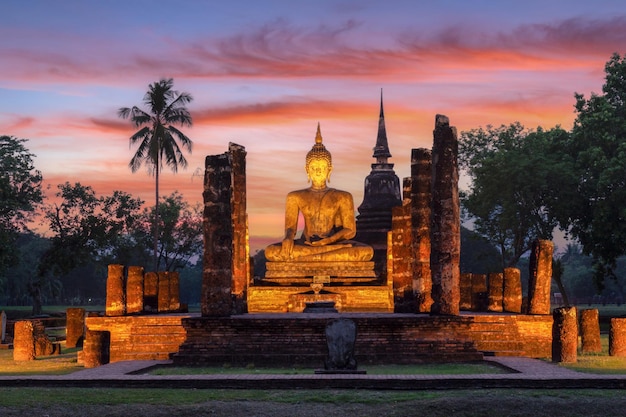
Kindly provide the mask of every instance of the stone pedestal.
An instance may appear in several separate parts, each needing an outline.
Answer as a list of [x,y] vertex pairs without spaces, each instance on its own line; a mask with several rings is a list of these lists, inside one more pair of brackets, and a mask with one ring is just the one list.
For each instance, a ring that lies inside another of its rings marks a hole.
[[602,351],[599,321],[599,311],[596,309],[585,309],[580,312],[581,347],[582,353],[599,353]]
[[609,341],[609,355],[612,356],[622,357],[626,357],[626,318],[611,318],[610,324]]
[[521,271],[517,268],[505,268],[503,274],[504,279],[503,298],[503,309],[505,312],[520,313],[522,312],[522,307],[523,297],[521,281]]
[[553,331],[552,354],[552,362],[573,363],[577,362],[578,328],[577,316],[575,307],[562,307],[554,310],[553,315]]
[[83,346],[85,330],[85,317],[86,313],[84,308],[68,308],[66,311],[66,348],[82,347]]
[[546,240],[538,240],[533,243],[531,252],[529,269],[528,310],[528,314],[550,314],[551,305],[550,302],[550,297],[552,270],[553,242]]

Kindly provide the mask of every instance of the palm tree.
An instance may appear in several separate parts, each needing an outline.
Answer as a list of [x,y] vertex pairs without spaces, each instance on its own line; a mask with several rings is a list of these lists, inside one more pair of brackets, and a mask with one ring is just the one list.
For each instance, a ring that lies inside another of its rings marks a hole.
[[130,137],[130,146],[140,143],[129,164],[131,171],[136,172],[144,162],[155,175],[155,192],[156,196],[154,226],[154,261],[155,271],[158,271],[159,203],[159,174],[164,165],[169,166],[173,172],[177,172],[179,166],[185,168],[189,165],[183,154],[181,147],[191,153],[192,147],[192,141],[173,125],[186,126],[192,126],[192,118],[185,105],[192,101],[192,96],[188,93],[173,90],[173,79],[162,79],[150,85],[148,90],[143,98],[143,102],[148,111],[143,110],[136,106],[131,108],[123,107],[118,110],[118,116],[125,119],[129,118],[135,127],[142,127]]

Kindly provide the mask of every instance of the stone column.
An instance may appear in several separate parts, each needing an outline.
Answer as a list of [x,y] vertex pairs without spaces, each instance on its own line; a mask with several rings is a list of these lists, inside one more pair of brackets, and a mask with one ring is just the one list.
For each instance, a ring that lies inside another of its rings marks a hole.
[[233,236],[232,279],[233,313],[241,314],[247,312],[246,301],[246,297],[247,287],[250,279],[249,248],[249,237],[247,213],[246,184],[246,152],[244,147],[231,143],[229,145],[229,154],[232,171],[232,186],[231,199]]
[[110,357],[110,331],[93,331],[88,329],[86,332],[86,337],[83,350],[83,360],[85,368],[94,368],[109,363]]
[[431,223],[431,200],[432,154],[430,150],[424,148],[412,149],[411,156],[411,208],[412,242],[414,256],[413,275],[413,288],[417,296],[417,312],[430,312],[432,304],[432,282],[430,262],[431,243],[430,239]]
[[622,357],[626,357],[626,318],[611,318],[610,324],[609,339],[609,355],[612,356]]
[[464,310],[467,311],[472,310],[472,273],[460,273],[460,310]]
[[504,274],[503,303],[503,310],[506,312],[521,313],[523,297],[522,293],[521,276],[521,271],[517,268],[505,268],[503,272]]
[[169,272],[169,293],[170,297],[169,302],[169,311],[180,311],[180,276],[178,272]]
[[126,312],[126,297],[125,288],[126,280],[124,274],[124,265],[112,264],[108,266],[108,272],[106,288],[106,301],[105,312],[106,316],[123,316]]
[[488,311],[495,312],[503,312],[503,282],[504,280],[503,273],[490,273],[488,276]]
[[34,360],[36,356],[35,353],[35,349],[34,326],[32,321],[27,320],[16,321],[14,326],[13,355],[13,361],[27,361]]
[[472,311],[486,311],[488,304],[487,299],[488,295],[487,278],[487,274],[472,274]]
[[232,309],[232,298],[233,273],[232,269],[233,261],[233,234],[231,198],[232,176],[232,170],[228,153],[206,157],[203,198],[204,202],[203,229],[204,243],[203,266],[203,274],[201,298],[201,316],[230,316]]
[[136,266],[130,266],[128,269],[128,274],[126,288],[126,313],[128,314],[141,313],[144,308],[143,301],[144,303],[144,271],[142,267]]
[[583,309],[581,312],[580,322],[581,336],[581,349],[582,353],[598,353],[602,351],[599,321],[599,311],[596,309]]
[[66,311],[66,347],[69,348],[81,347],[83,346],[85,330],[85,315],[86,313],[84,308],[68,308]]
[[170,311],[170,272],[162,271],[158,273],[158,312],[166,312]]
[[148,272],[144,274],[144,290],[143,307],[145,311],[156,312],[158,309],[158,274],[155,272]]
[[578,331],[578,325],[576,311],[576,307],[561,307],[554,310],[553,315],[553,321],[552,362],[575,363],[577,359]]
[[550,314],[550,298],[552,271],[553,242],[546,240],[538,240],[533,243],[531,252],[529,269],[528,310],[529,314],[545,315]]
[[459,315],[460,291],[460,205],[458,189],[458,144],[456,128],[450,126],[448,117],[437,114],[434,132],[434,139],[432,155],[432,211],[431,234],[431,260],[430,264],[433,288],[432,292],[433,302],[431,309],[431,314],[454,315]]
[[415,298],[413,294],[413,274],[412,269],[413,263],[412,244],[411,209],[410,195],[411,181],[410,177],[403,180],[404,197],[402,205],[392,208],[392,231],[393,273],[394,309],[395,312],[412,313],[416,311]]

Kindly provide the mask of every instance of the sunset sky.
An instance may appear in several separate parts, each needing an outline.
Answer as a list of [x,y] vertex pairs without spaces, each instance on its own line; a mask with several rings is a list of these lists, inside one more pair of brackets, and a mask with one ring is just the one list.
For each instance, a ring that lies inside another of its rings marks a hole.
[[574,119],[574,93],[601,92],[605,63],[613,52],[626,53],[626,10],[621,0],[569,1],[360,0],[136,1],[54,1],[9,0],[0,5],[0,134],[25,138],[52,196],[58,184],[68,181],[92,186],[100,196],[119,188],[153,204],[154,181],[144,168],[133,175],[127,165],[135,149],[129,147],[129,137],[135,130],[128,121],[117,118],[118,107],[140,105],[149,83],[173,77],[176,90],[189,92],[195,99],[189,106],[195,125],[185,130],[194,143],[188,169],[174,174],[167,168],[161,177],[161,195],[178,190],[191,202],[200,202],[205,155],[225,153],[231,141],[247,149],[248,211],[253,250],[282,236],[285,193],[305,186],[304,157],[313,144],[318,121],[326,146],[334,156],[331,186],[353,192],[356,207],[362,202],[364,177],[370,172],[377,130],[380,94],[383,89],[388,140],[396,172],[401,179],[410,173],[410,149],[431,146],[435,114],[446,114],[458,131],[519,121],[528,128],[571,127]]

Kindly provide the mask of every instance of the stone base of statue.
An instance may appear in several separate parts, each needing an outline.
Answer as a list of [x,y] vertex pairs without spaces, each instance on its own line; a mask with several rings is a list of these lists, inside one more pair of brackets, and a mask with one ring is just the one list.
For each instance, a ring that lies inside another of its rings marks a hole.
[[342,284],[346,284],[372,282],[376,280],[376,275],[374,269],[374,262],[366,261],[317,262],[312,261],[310,262],[267,262],[266,267],[267,269],[264,281],[275,283],[282,285],[308,284],[316,281],[316,277],[327,277],[329,281],[323,283]]

